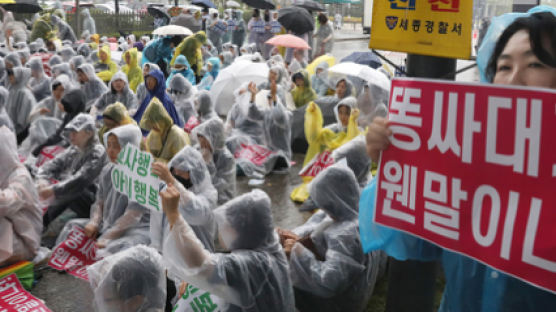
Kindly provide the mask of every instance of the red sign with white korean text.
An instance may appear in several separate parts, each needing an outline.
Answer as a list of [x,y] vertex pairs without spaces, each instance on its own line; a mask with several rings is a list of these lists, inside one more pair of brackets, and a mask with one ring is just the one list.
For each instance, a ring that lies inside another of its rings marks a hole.
[[30,312],[50,312],[51,310],[46,307],[43,302],[33,296],[24,289],[15,274],[11,274],[0,279],[0,312],[19,312],[23,311]]
[[68,236],[67,239],[60,243],[53,251],[48,264],[53,268],[60,271],[65,271],[72,275],[85,280],[88,280],[86,268],[97,261],[95,241],[87,237],[82,229],[78,227],[74,227]]
[[315,158],[309,162],[305,167],[301,169],[299,175],[303,177],[315,177],[322,171],[328,167],[334,164],[334,160],[332,156],[330,151],[325,151],[313,157]]
[[249,145],[241,144],[241,148],[235,153],[234,157],[237,159],[244,159],[248,160],[254,164],[258,166],[262,166],[268,158],[274,154],[274,152],[260,145],[252,144],[254,145]]
[[390,147],[382,153],[376,200],[375,219],[377,223],[413,234],[443,247],[466,255],[534,285],[556,293],[556,198],[553,194],[556,184],[556,91],[541,89],[405,79],[397,79],[392,82],[389,118],[393,134]]

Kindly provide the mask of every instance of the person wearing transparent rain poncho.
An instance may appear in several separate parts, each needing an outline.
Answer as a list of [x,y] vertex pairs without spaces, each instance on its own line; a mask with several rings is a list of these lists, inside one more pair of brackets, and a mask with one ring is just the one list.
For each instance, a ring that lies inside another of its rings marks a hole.
[[176,110],[179,116],[184,122],[186,125],[192,116],[196,116],[197,114],[193,100],[193,96],[194,88],[192,84],[182,75],[175,75],[170,79],[168,87],[168,93],[170,97],[174,104]]
[[214,109],[214,105],[211,98],[209,91],[205,90],[201,90],[201,91],[197,93],[194,102],[195,107],[197,112],[198,118],[201,123],[214,118],[218,118],[218,116]]
[[225,302],[222,311],[295,311],[294,299],[287,261],[274,228],[268,195],[260,190],[254,190],[230,201],[214,211],[216,221],[218,228],[220,245],[232,252],[228,253],[213,253],[204,248],[192,229],[180,214],[178,209],[180,198],[179,192],[172,184],[167,189],[161,192],[163,207],[170,225],[170,234],[164,243],[163,255],[169,276],[189,283],[219,297]]
[[166,300],[166,277],[162,258],[154,249],[140,245],[128,249],[97,262],[87,268],[89,282],[94,294],[94,307],[96,311],[105,312],[164,312]]
[[29,82],[29,86],[37,102],[39,102],[51,94],[51,86],[50,79],[45,75],[42,60],[40,57],[32,57],[26,65],[31,69],[31,78]]
[[94,239],[97,238],[98,255],[103,256],[115,253],[136,245],[150,243],[149,230],[149,212],[147,208],[135,202],[128,201],[128,196],[119,192],[112,186],[112,174],[118,154],[128,144],[139,147],[142,137],[140,129],[136,125],[131,124],[115,128],[105,133],[104,137],[106,152],[110,162],[105,165],[100,174],[98,188],[95,201],[91,208],[90,219],[75,219],[67,223],[64,229],[58,237],[57,244],[65,240],[74,226],[82,227],[86,235]]
[[121,103],[125,106],[127,110],[131,112],[130,114],[133,115],[138,106],[136,97],[132,90],[129,87],[127,77],[123,72],[120,71],[113,75],[111,80],[109,84],[109,90],[105,93],[101,95],[93,106],[91,110],[91,115],[95,117],[101,116],[107,106],[117,102]]
[[295,292],[297,308],[301,311],[363,311],[372,293],[378,274],[381,254],[377,252],[364,254],[359,240],[358,221],[358,203],[360,191],[355,175],[345,164],[340,163],[332,166],[320,173],[310,185],[310,194],[317,206],[323,210],[325,214],[315,215],[304,225],[291,232],[282,230],[278,230],[286,252],[289,257],[290,274]]
[[[45,227],[67,208],[72,209],[81,218],[89,218],[90,206],[95,200],[96,187],[95,183],[107,161],[104,147],[98,143],[94,120],[90,115],[82,113],[71,120],[64,128],[64,135],[71,142],[72,146],[39,168],[37,176],[39,195],[42,200],[53,200],[43,218],[43,223]],[[51,180],[58,180],[57,184],[51,184]]]
[[386,118],[388,111],[389,91],[382,88],[368,81],[363,88],[357,99],[357,106],[360,111],[360,115],[358,119],[358,123],[360,127],[365,128],[372,123],[373,120],[377,117]]
[[[194,148],[190,146],[186,146],[172,158],[168,165],[158,162],[153,164],[153,173],[159,176],[167,185],[172,184],[178,191],[180,195],[179,208],[179,212],[193,230],[196,236],[207,250],[214,251],[215,246],[214,244],[217,231],[213,210],[217,204],[217,192],[212,184],[210,175],[201,154]],[[171,230],[168,221],[168,216],[161,213],[152,213],[150,226],[151,232],[152,246],[162,252],[163,245]]]
[[19,261],[33,259],[40,245],[40,237],[42,230],[41,216],[42,212],[39,206],[38,196],[31,177],[29,173],[19,161],[15,134],[5,126],[0,126],[0,164],[1,168],[0,175],[0,267]]
[[29,119],[32,123],[37,119],[43,117],[51,117],[62,121],[63,112],[60,108],[62,99],[65,93],[67,93],[73,86],[73,85],[70,79],[67,75],[61,75],[54,79],[49,82],[49,87],[51,91],[51,95],[50,95],[39,102],[37,104],[33,109],[30,114]]
[[236,188],[236,163],[233,156],[225,145],[225,140],[224,125],[221,120],[217,118],[213,118],[201,124],[193,130],[193,136],[197,138],[200,150],[204,160],[212,177],[212,182],[218,193],[218,204],[222,204],[230,200],[235,196]]
[[14,125],[18,143],[22,142],[28,134],[29,118],[31,111],[36,104],[35,98],[31,91],[27,86],[28,83],[31,76],[31,70],[23,67],[16,67],[8,71],[8,78],[10,87],[8,88],[9,96],[6,105],[6,110]]
[[105,83],[95,74],[95,70],[92,64],[82,64],[79,68],[78,66],[77,72],[78,80],[81,85],[81,89],[85,94],[87,99],[86,103],[86,108],[89,109],[96,102],[100,95],[105,93],[108,89]]

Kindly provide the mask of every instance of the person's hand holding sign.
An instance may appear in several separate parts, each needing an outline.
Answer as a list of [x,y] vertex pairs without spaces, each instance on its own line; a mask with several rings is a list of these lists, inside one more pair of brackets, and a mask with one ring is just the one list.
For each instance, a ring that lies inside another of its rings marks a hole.
[[373,161],[378,162],[380,154],[383,150],[387,149],[390,144],[389,138],[392,134],[389,121],[387,119],[380,117],[376,117],[369,127],[367,132],[366,139],[367,154]]
[[175,183],[175,179],[172,175],[169,169],[165,163],[160,162],[156,162],[152,164],[152,173],[156,174],[159,178],[159,179],[163,181],[167,184],[171,184]]

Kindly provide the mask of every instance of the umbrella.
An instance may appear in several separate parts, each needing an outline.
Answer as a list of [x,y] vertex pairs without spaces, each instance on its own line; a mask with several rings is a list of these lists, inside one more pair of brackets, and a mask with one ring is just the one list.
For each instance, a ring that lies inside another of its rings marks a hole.
[[332,56],[328,54],[325,54],[313,60],[306,68],[306,69],[310,76],[315,74],[316,67],[323,62],[327,62],[329,66],[330,67],[334,66],[336,62],[336,59]]
[[292,48],[301,49],[305,50],[310,49],[309,45],[302,39],[296,36],[289,34],[285,34],[283,35],[278,35],[273,37],[265,42],[265,43],[270,45],[277,46]]
[[326,10],[323,5],[315,1],[311,0],[295,0],[294,2],[294,6],[300,7],[306,9],[310,11],[326,11]]
[[355,52],[342,59],[341,62],[351,62],[363,65],[367,65],[375,69],[383,65],[380,59],[377,55],[370,51],[368,52]]
[[232,0],[230,0],[226,2],[226,6],[230,8],[239,8],[240,6],[241,5],[237,2]]
[[192,4],[198,6],[200,6],[204,8],[216,8],[216,6],[209,0],[192,0],[191,3]]
[[357,77],[358,78],[374,84],[385,90],[390,90],[390,80],[382,73],[377,70],[365,65],[358,64],[351,62],[344,62],[333,66],[329,70],[330,73],[340,74]]
[[36,0],[17,0],[16,2],[12,1],[12,3],[5,1],[7,2],[0,2],[3,3],[8,3],[1,6],[6,10],[16,13],[36,13],[42,11],[42,9]]
[[170,16],[166,13],[164,8],[161,8],[153,6],[149,6],[147,9],[148,13],[154,17],[156,18],[160,18],[167,19],[168,21],[170,20]]
[[313,18],[309,12],[304,8],[292,6],[285,8],[279,10],[279,14],[278,21],[286,29],[291,31],[296,34],[303,34],[314,30],[314,25]]
[[202,11],[203,7],[195,5],[187,5],[186,4],[185,9],[187,9],[191,12],[193,13],[194,12]]
[[269,68],[265,63],[255,63],[245,60],[240,60],[234,62],[229,66],[220,71],[211,88],[211,97],[217,113],[224,116],[227,114],[234,102],[234,96],[233,92],[239,88],[243,83],[252,81],[258,84],[267,80]]
[[153,31],[153,35],[167,36],[172,35],[179,35],[188,36],[193,34],[193,32],[189,29],[188,28],[176,25],[168,25],[160,27]]
[[243,0],[241,1],[251,7],[259,9],[275,9],[275,5],[269,0]]

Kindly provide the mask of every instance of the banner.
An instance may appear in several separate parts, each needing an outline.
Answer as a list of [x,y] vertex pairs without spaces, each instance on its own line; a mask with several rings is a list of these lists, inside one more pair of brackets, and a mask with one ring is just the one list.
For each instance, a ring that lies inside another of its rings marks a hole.
[[322,171],[328,167],[334,164],[334,160],[330,151],[324,151],[313,158],[310,162],[306,164],[306,166],[301,169],[299,175],[303,177],[315,177]]
[[221,311],[220,307],[220,299],[210,294],[210,293],[195,287],[193,285],[187,284],[185,292],[179,299],[171,312],[195,312],[199,311],[216,312]]
[[464,254],[534,285],[556,293],[556,209],[556,198],[553,194],[556,184],[556,92],[551,90],[516,87],[404,79],[394,79],[391,90],[389,118],[393,134],[390,147],[382,153],[374,219],[377,223],[413,234],[447,249]]
[[136,202],[150,209],[157,211],[161,211],[161,204],[159,193],[160,180],[151,171],[152,165],[154,161],[154,157],[148,152],[142,152],[138,147],[128,144],[120,153],[116,161],[116,165],[112,171],[111,176],[114,189],[121,193],[126,195],[130,201]]
[[23,288],[15,274],[12,274],[0,279],[0,312],[49,312],[52,311],[45,306],[43,302],[36,298],[26,291]]
[[254,145],[249,145],[241,144],[241,146],[233,156],[237,159],[245,159],[249,161],[258,166],[262,166],[270,156],[276,153],[260,145],[252,144]]
[[375,49],[405,52],[432,56],[469,59],[471,55],[473,1],[460,0],[374,0],[372,16],[371,36],[369,47]]
[[84,280],[88,281],[88,276],[86,268],[98,260],[96,254],[97,249],[94,240],[86,236],[83,229],[75,226],[66,239],[62,242],[52,251],[52,255],[49,261],[48,265],[53,268],[60,271],[65,271],[70,274]]

